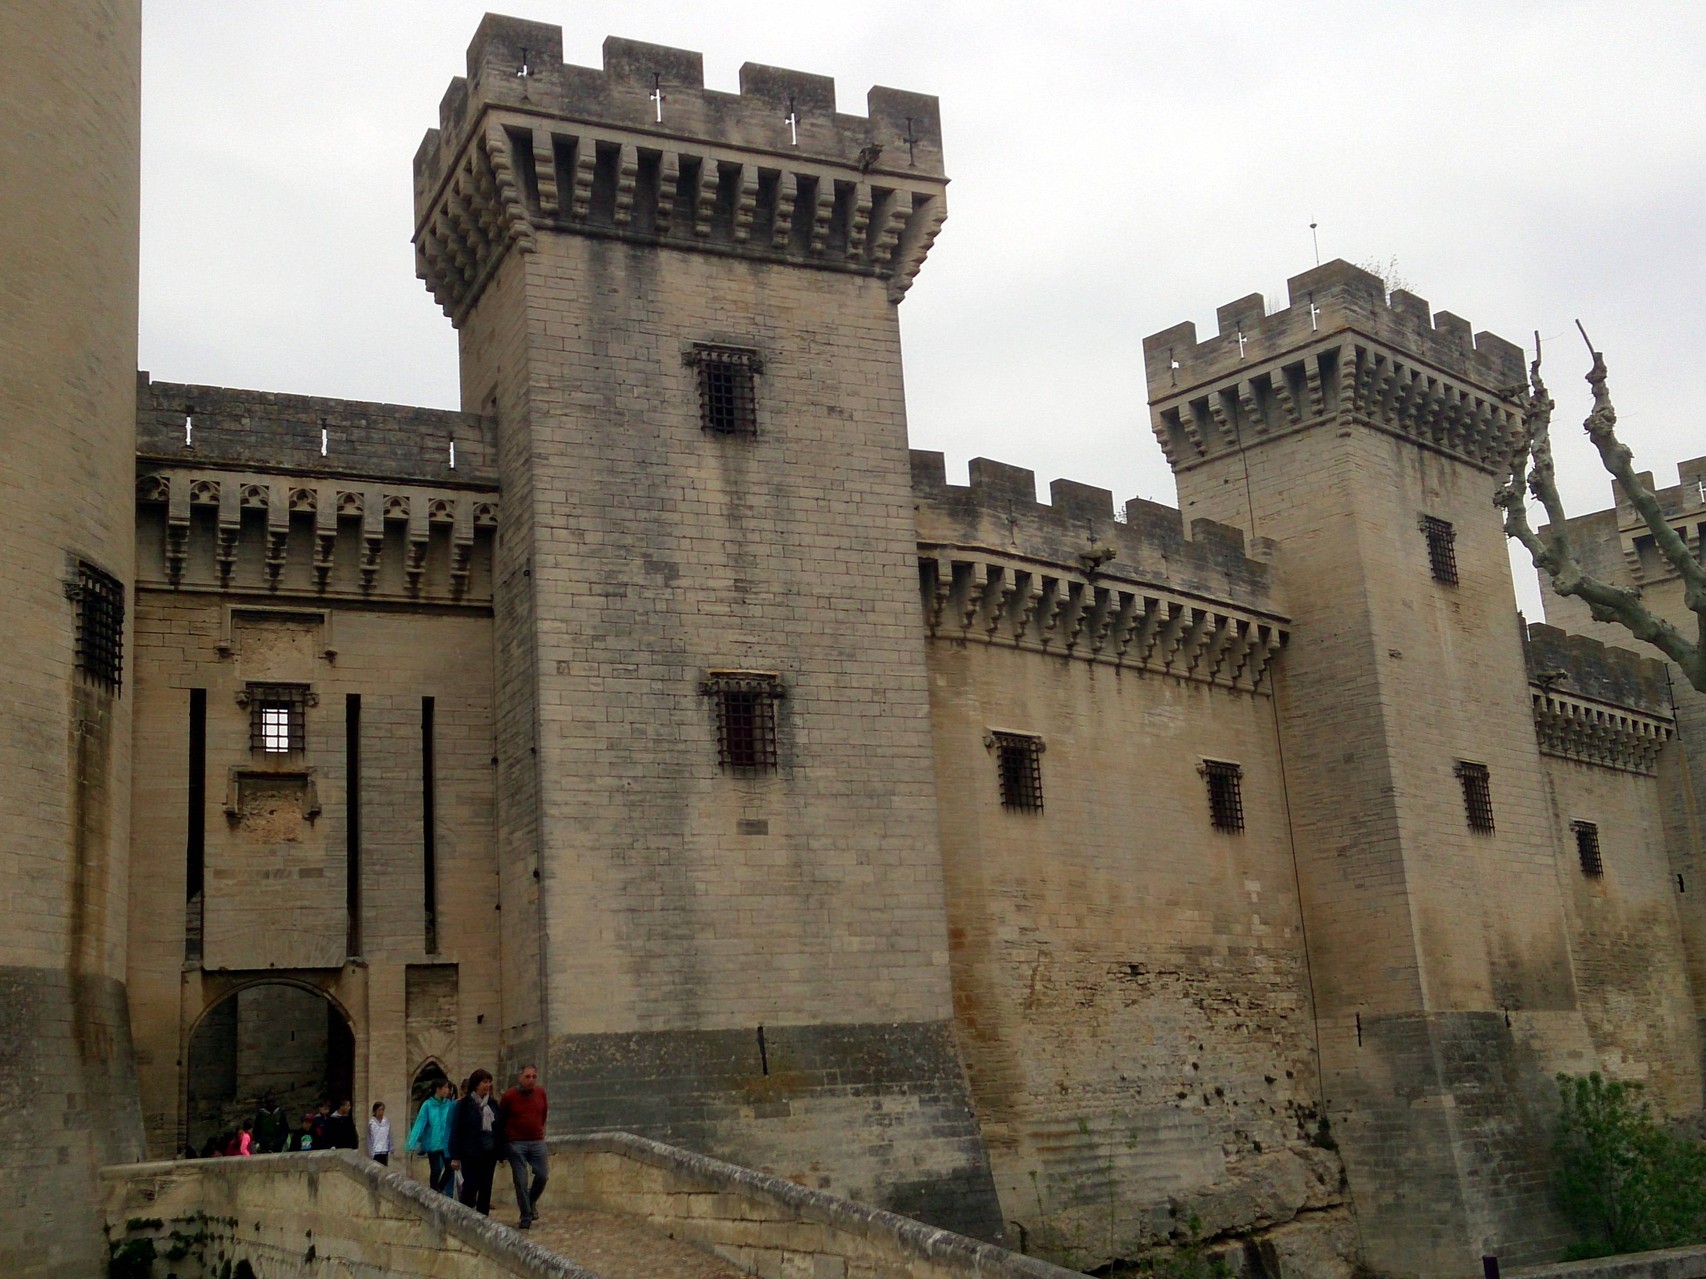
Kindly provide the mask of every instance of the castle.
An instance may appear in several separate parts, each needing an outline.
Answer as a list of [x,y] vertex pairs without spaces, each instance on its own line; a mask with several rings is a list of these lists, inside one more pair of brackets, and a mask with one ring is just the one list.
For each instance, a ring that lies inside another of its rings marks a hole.
[[[1301,274],[1272,315],[1257,294],[1220,308],[1213,337],[1182,324],[1144,340],[1154,430],[1178,479],[1178,510],[1061,479],[1038,504],[1032,473],[978,458],[963,488],[907,440],[897,313],[947,215],[936,100],[880,87],[845,115],[827,78],[747,64],[737,94],[705,90],[699,54],[611,38],[600,70],[564,65],[559,28],[488,15],[414,160],[418,271],[461,339],[460,413],[174,383],[135,376],[136,3],[24,4],[33,40],[0,40],[0,69],[35,114],[0,128],[9,174],[4,300],[25,322],[0,341],[8,437],[0,821],[9,905],[0,983],[7,1274],[88,1275],[102,1254],[93,1169],[195,1144],[263,1093],[398,1098],[478,1066],[541,1065],[558,1131],[635,1130],[1086,1269],[1191,1231],[1248,1235],[1282,1272],[1460,1274],[1487,1251],[1514,1262],[1555,1257],[1567,1238],[1547,1193],[1554,1071],[1639,1078],[1670,1114],[1701,1110],[1702,932],[1694,803],[1703,699],[1552,596],[1549,626],[1521,627],[1493,495],[1516,437],[1519,348],[1338,261]],[[1681,617],[1682,600],[1629,509],[1579,520],[1602,569]],[[67,93],[43,50],[94,24],[111,96]],[[1663,496],[1679,528],[1706,529],[1698,459]],[[47,121],[81,163],[27,141]]]

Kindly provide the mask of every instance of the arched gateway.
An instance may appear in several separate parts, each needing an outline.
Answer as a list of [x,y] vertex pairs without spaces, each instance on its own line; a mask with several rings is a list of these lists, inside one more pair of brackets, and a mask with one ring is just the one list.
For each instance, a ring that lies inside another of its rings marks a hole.
[[262,980],[221,996],[204,1011],[190,1033],[184,1071],[185,1102],[183,1143],[200,1152],[211,1138],[232,1131],[266,1099],[283,1107],[294,1132],[303,1116],[325,1099],[335,1104],[353,1097],[355,1050],[354,1034],[347,1014],[328,994],[312,986],[289,981]]

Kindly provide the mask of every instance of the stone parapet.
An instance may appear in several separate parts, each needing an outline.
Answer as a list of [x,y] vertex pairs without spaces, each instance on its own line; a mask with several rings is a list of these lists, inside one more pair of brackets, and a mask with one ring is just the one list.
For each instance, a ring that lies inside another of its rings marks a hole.
[[758,1171],[733,1165],[624,1132],[550,1140],[553,1188],[560,1185],[575,1202],[641,1217],[655,1228],[690,1241],[747,1272],[769,1279],[798,1275],[831,1276],[840,1279],[961,1279],[1067,1279],[1076,1272]]
[[1675,717],[1665,663],[1542,623],[1528,627],[1525,649],[1537,736],[1543,754],[1651,776],[1656,770],[1658,753],[1675,733]]
[[602,70],[566,65],[560,27],[487,14],[468,49],[468,76],[454,79],[441,102],[439,127],[428,131],[415,158],[417,272],[453,321],[459,325],[510,247],[532,253],[539,230],[574,232],[879,276],[897,302],[914,278],[946,216],[938,103],[932,96],[878,87],[869,91],[866,117],[837,112],[833,79],[751,63],[741,67],[739,94],[705,89],[701,54],[612,37],[605,42]]
[[493,424],[476,414],[370,402],[156,381],[145,371],[137,376],[137,453],[142,458],[212,468],[230,467],[321,476],[363,477],[453,487],[494,487],[497,481]]
[[524,1279],[599,1279],[596,1274],[531,1242],[523,1235],[401,1174],[350,1151],[107,1166],[101,1173],[109,1248],[115,1257],[171,1259],[207,1274],[230,1275],[240,1262],[248,1262],[252,1273],[272,1277],[378,1273],[400,1279],[484,1279],[495,1274]]
[[[1278,604],[1271,564],[1247,555],[1242,531],[1205,520],[1192,521],[1188,537],[1178,510],[1134,498],[1117,520],[1110,491],[1061,479],[1051,483],[1051,503],[1036,502],[1033,472],[984,459],[973,459],[969,486],[947,485],[942,454],[913,451],[913,481],[919,540],[921,602],[931,635],[985,642],[1253,691],[1264,689],[1269,666],[1286,641],[1288,620]],[[1271,554],[1272,544],[1259,538],[1254,550]]]
[[1268,314],[1261,294],[1252,294],[1217,309],[1217,336],[1199,342],[1195,325],[1187,321],[1144,339],[1144,353],[1155,432],[1170,463],[1179,471],[1282,434],[1326,422],[1355,421],[1387,431],[1495,473],[1507,465],[1520,423],[1512,394],[1526,383],[1522,349],[1489,332],[1474,334],[1468,322],[1446,311],[1431,315],[1428,301],[1401,289],[1388,294],[1379,277],[1338,260],[1297,275],[1288,282],[1290,306]]
[[1527,628],[1525,652],[1530,681],[1548,691],[1559,692],[1637,712],[1668,721],[1674,714],[1666,662],[1541,623],[1532,623]]

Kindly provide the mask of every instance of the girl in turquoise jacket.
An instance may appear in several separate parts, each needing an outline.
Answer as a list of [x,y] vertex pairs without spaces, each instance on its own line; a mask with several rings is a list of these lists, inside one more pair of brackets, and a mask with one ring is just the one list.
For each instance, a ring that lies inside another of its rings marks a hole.
[[426,1154],[429,1160],[431,1189],[447,1195],[453,1193],[451,1187],[452,1175],[446,1153],[451,1112],[454,1106],[454,1087],[449,1080],[439,1080],[432,1095],[423,1102],[408,1138],[407,1147],[410,1151]]

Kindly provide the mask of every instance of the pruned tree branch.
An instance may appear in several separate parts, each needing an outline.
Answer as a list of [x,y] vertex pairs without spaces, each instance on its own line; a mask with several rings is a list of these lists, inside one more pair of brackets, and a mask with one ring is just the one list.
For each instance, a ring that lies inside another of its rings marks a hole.
[[[1612,585],[1584,570],[1571,543],[1567,516],[1557,488],[1550,439],[1552,402],[1541,376],[1542,352],[1538,332],[1527,386],[1514,390],[1522,422],[1508,477],[1495,494],[1495,504],[1502,509],[1506,535],[1521,544],[1558,594],[1582,599],[1596,620],[1618,624],[1674,661],[1694,687],[1706,693],[1706,572],[1690,553],[1684,539],[1672,529],[1655,494],[1638,478],[1631,451],[1615,435],[1616,413],[1609,393],[1606,363],[1577,322],[1593,360],[1586,378],[1593,392],[1593,406],[1583,424],[1603,463],[1652,533],[1656,548],[1683,582],[1685,604],[1695,616],[1694,641],[1646,606],[1639,590]],[[1525,494],[1533,497],[1545,511],[1548,524],[1543,536],[1530,523]]]

